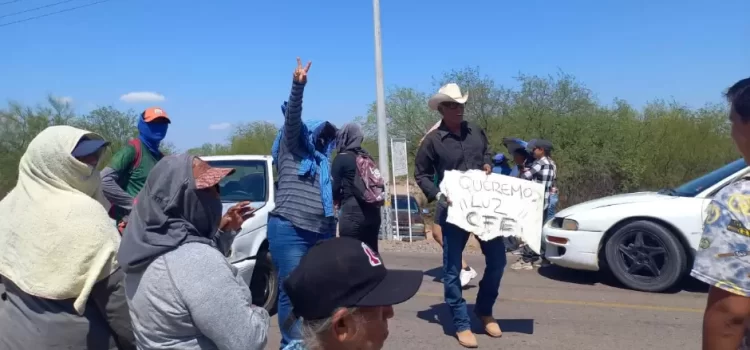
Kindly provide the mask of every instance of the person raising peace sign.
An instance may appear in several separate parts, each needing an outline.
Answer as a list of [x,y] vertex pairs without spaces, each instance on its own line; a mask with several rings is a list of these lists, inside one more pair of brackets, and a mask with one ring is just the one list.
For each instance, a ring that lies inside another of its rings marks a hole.
[[311,66],[312,62],[308,61],[307,65],[303,67],[302,64],[301,60],[298,56],[297,59],[297,67],[294,72],[293,75],[294,81],[303,84],[305,84],[307,80],[307,74]]
[[[281,108],[284,115],[284,125],[279,131],[273,144],[272,151],[273,160],[278,174],[278,185],[276,193],[276,206],[270,214],[267,228],[270,252],[275,266],[277,266],[280,284],[295,269],[306,252],[319,241],[334,237],[336,232],[330,170],[330,162],[337,130],[332,123],[325,121],[302,120],[302,106],[303,94],[311,64],[302,65],[302,59],[298,58],[293,74],[292,90],[288,102],[284,102]],[[283,326],[291,312],[291,305],[288,296],[280,285],[278,308],[278,315],[282,336],[281,349],[293,340],[302,338],[296,325],[290,329]]]

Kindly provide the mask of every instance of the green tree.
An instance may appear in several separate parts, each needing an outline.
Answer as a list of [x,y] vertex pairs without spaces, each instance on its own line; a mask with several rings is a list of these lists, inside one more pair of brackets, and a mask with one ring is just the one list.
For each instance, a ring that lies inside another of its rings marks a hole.
[[[52,96],[48,96],[46,103],[32,107],[11,101],[5,109],[0,109],[0,199],[15,186],[17,179],[19,162],[29,143],[37,134],[49,126],[60,125],[69,125],[94,132],[111,142],[110,150],[103,157],[100,163],[101,168],[107,164],[112,153],[120,149],[131,138],[137,135],[136,121],[138,116],[132,111],[120,111],[110,106],[98,108],[83,116],[76,116],[70,104]],[[174,150],[174,146],[168,143],[164,143],[165,148],[168,152]]]
[[[519,87],[515,89],[503,87],[487,76],[481,75],[479,69],[472,67],[448,72],[439,78],[433,78],[433,91],[424,92],[402,87],[390,89],[386,98],[389,136],[408,139],[413,168],[413,160],[419,139],[440,116],[427,109],[427,99],[440,85],[455,81],[469,96],[464,117],[480,125],[487,133],[493,152],[507,152],[502,143],[503,137],[542,138],[550,140],[556,146],[552,156],[558,166],[558,184],[561,190],[561,205],[565,206],[616,193],[673,187],[721,166],[737,158],[729,133],[725,106],[710,104],[698,109],[692,109],[673,101],[654,100],[639,111],[623,100],[617,99],[610,104],[601,104],[589,89],[570,75],[562,72],[549,76],[519,75],[516,79]],[[366,117],[356,119],[363,124],[369,140],[374,140],[376,135],[376,121],[373,103]]]
[[14,187],[17,179],[19,161],[30,141],[40,132],[49,126],[69,124],[75,117],[70,105],[52,96],[47,96],[47,105],[40,104],[34,107],[24,105],[11,101],[6,109],[0,111],[0,198],[4,197],[7,192]]
[[216,144],[209,143],[205,143],[199,147],[186,150],[190,154],[200,156],[223,155],[230,154],[229,145],[221,144],[216,143]]
[[229,142],[229,153],[234,154],[259,154],[266,155],[270,154],[273,143],[278,132],[278,128],[274,124],[263,121],[258,121],[238,126],[231,135]]
[[[571,75],[560,72],[551,76],[518,75],[516,89],[501,86],[474,66],[447,72],[438,78],[433,78],[433,87],[429,92],[407,87],[390,88],[386,97],[387,128],[390,137],[406,139],[412,167],[419,141],[440,116],[427,108],[427,100],[441,84],[456,82],[470,96],[465,111],[465,118],[478,124],[487,132],[492,152],[507,152],[502,143],[503,137],[544,138],[554,143],[553,158],[558,166],[558,182],[562,206],[617,193],[673,187],[721,166],[739,157],[731,141],[726,106],[709,104],[697,109],[672,101],[654,100],[638,110],[620,98],[607,103],[598,102],[593,92]],[[135,123],[137,116],[133,111],[120,111],[112,107],[102,107],[78,118],[67,103],[49,95],[45,104],[31,107],[10,101],[7,108],[0,110],[0,197],[16,183],[18,161],[29,143],[38,132],[51,125],[71,124],[99,133],[112,142],[112,152],[137,134]],[[269,154],[279,127],[267,122],[254,122],[238,126],[225,143],[207,144],[187,150],[190,154],[205,155],[242,154]],[[353,119],[362,125],[365,135],[364,147],[377,159],[378,151],[375,103],[369,106],[366,115]],[[177,152],[173,144],[166,142],[162,147],[167,154]]]
[[175,145],[171,142],[167,141],[162,141],[159,148],[161,152],[165,155],[170,155],[179,153],[179,151]]
[[130,139],[137,137],[137,130],[136,126],[138,115],[134,110],[122,111],[118,110],[111,106],[105,106],[96,108],[87,114],[71,120],[71,124],[75,126],[98,134],[111,143],[107,153],[103,157],[100,163],[101,167],[106,166],[114,153],[115,152],[125,146]]
[[276,136],[278,132],[278,128],[274,124],[264,121],[261,121],[238,125],[233,131],[225,144],[219,143],[205,143],[199,147],[188,149],[187,152],[196,155],[205,156],[235,154],[252,154],[269,155]]
[[512,91],[497,85],[491,77],[487,75],[482,75],[478,67],[467,67],[459,70],[453,70],[445,73],[439,78],[433,77],[433,88],[435,92],[442,86],[449,83],[457,83],[461,88],[463,93],[468,93],[471,103],[466,105],[464,113],[465,118],[474,122],[480,126],[488,133],[495,133],[500,126],[497,122],[497,119],[506,114],[511,104],[514,95]]

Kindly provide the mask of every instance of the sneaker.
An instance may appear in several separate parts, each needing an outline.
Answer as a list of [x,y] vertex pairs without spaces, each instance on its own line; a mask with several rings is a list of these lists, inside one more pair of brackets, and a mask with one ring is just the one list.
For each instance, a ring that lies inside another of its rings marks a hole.
[[465,287],[470,281],[472,279],[471,272],[471,271],[463,269],[460,272],[459,278],[460,278],[461,287]]
[[469,267],[469,271],[471,275],[471,279],[473,279],[477,277],[478,276],[477,272],[473,268]]
[[531,262],[525,262],[522,260],[518,260],[517,262],[511,265],[511,269],[516,270],[532,270],[533,266]]

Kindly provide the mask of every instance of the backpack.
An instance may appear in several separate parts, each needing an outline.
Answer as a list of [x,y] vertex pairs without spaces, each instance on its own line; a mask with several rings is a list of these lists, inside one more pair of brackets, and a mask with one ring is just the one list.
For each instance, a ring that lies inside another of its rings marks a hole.
[[364,184],[363,200],[367,203],[377,206],[383,206],[385,199],[385,190],[384,181],[378,168],[375,164],[371,157],[365,154],[357,154],[356,158],[357,174]]
[[135,148],[135,156],[130,168],[130,173],[140,165],[141,158],[142,156],[141,143],[139,139],[130,139],[127,144]]
[[[142,145],[140,140],[138,139],[131,139],[128,141],[128,145],[132,146],[135,150],[135,156],[133,162],[130,167],[130,172],[132,175],[132,173],[140,164],[142,156]],[[160,151],[159,158],[159,159],[164,157],[162,156],[164,156]]]

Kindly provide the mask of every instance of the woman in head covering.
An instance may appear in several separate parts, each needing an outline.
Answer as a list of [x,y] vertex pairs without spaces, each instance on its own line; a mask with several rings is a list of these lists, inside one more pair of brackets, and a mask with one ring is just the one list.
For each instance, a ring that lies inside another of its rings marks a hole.
[[361,127],[355,123],[349,123],[339,130],[336,141],[337,155],[333,162],[332,169],[333,185],[332,189],[334,202],[339,203],[341,210],[339,217],[339,235],[353,237],[367,243],[373,250],[378,251],[378,237],[381,221],[380,206],[366,202],[364,194],[366,190],[364,182],[358,172],[357,157],[364,157],[371,158],[367,151],[361,148],[364,137]]
[[97,167],[101,155],[108,143],[98,135],[68,126],[53,126],[42,131],[30,143],[20,162],[17,186],[0,202],[0,276],[5,289],[0,305],[0,349],[136,349],[122,285],[123,274],[118,268],[115,257],[120,241],[120,236],[108,214],[109,204],[102,195]]
[[[470,281],[478,275],[476,271],[471,267],[468,264],[463,258],[462,261],[462,268],[459,277],[462,287],[466,286]],[[439,224],[439,222],[435,221],[432,226],[432,235],[434,239],[442,248],[443,244],[442,228]],[[421,144],[426,136],[430,133],[437,129],[442,123],[442,119],[441,119],[429,129],[427,133],[420,139],[419,144]],[[436,173],[434,177],[434,181],[435,185],[439,187],[438,174]],[[439,217],[437,212],[434,216],[435,218]]]
[[[235,170],[226,168],[215,168],[194,156],[183,154],[163,158],[151,171],[142,190],[135,199],[135,204],[123,236],[118,258],[125,272],[125,288],[133,322],[133,326],[139,348],[148,349],[222,349],[226,350],[263,349],[266,343],[269,315],[264,309],[251,305],[251,296],[249,288],[216,247],[215,237],[222,222],[222,205],[219,195],[218,182]],[[241,223],[243,218],[233,218],[231,223],[224,222],[221,230],[236,229]],[[230,210],[229,215],[243,215]]]
[[396,270],[387,270],[380,256],[365,243],[350,237],[341,237],[326,241],[312,248],[284,283],[293,308],[293,316],[284,323],[288,324],[300,318],[303,339],[291,343],[283,350],[322,350],[359,349],[378,350],[383,348],[384,343],[388,336],[388,320],[394,316],[393,305],[402,303],[413,297],[419,289],[423,278],[421,271]]
[[[321,240],[334,237],[336,233],[336,226],[330,169],[330,161],[336,135],[336,127],[329,122],[313,121],[302,122],[302,100],[310,63],[303,67],[299,58],[297,58],[297,67],[293,75],[293,82],[289,101],[281,106],[285,119],[283,127],[279,131],[272,147],[272,155],[277,168],[278,182],[275,200],[275,207],[270,213],[267,229],[270,253],[277,270],[280,284],[297,265],[307,250]],[[285,319],[290,310],[289,301],[282,286],[280,286],[278,305],[279,320]],[[281,347],[299,336],[293,327],[291,330],[282,329]]]

